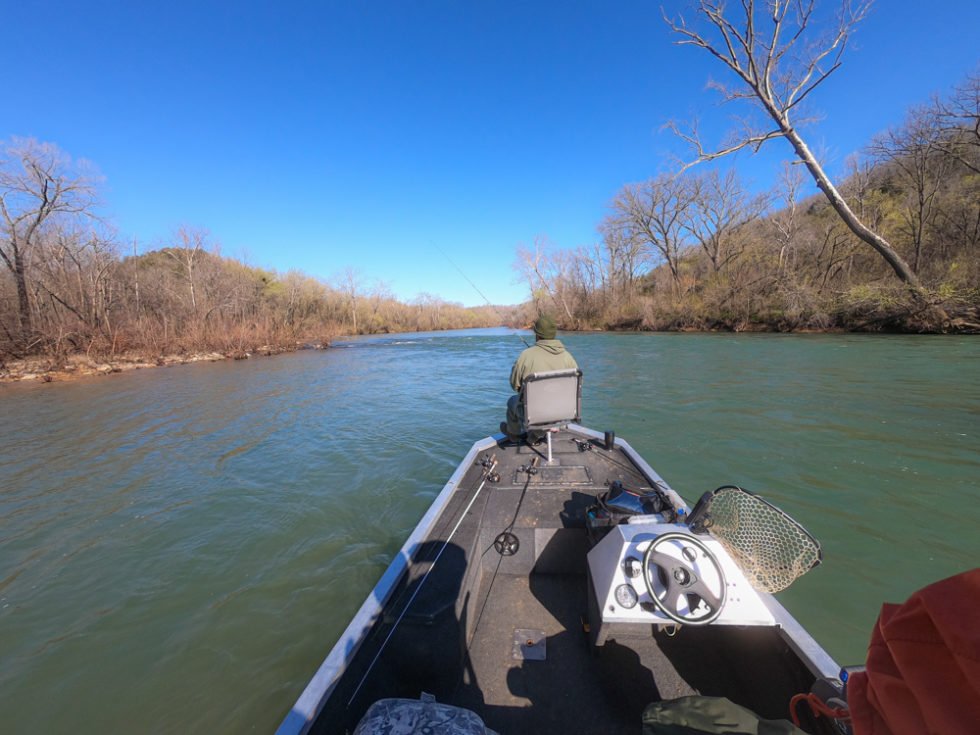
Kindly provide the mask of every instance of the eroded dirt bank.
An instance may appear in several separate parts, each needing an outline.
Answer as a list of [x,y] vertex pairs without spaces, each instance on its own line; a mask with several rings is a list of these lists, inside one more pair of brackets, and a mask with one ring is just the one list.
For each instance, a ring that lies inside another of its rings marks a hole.
[[205,361],[214,362],[222,360],[243,359],[279,354],[304,349],[322,349],[330,345],[317,343],[290,347],[280,346],[264,346],[252,351],[245,351],[224,353],[215,351],[184,354],[169,354],[150,356],[133,353],[119,355],[109,360],[105,360],[81,354],[71,355],[62,360],[48,357],[35,357],[18,360],[7,360],[0,363],[0,383],[23,381],[60,382],[90,377],[108,375],[132,370],[193,363]]

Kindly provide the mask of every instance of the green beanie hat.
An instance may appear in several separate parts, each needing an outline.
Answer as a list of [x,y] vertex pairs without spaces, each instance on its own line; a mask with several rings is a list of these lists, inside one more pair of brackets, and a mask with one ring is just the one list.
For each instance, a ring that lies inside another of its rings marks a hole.
[[556,338],[557,326],[553,318],[547,315],[541,315],[535,323],[534,328],[534,332],[537,338],[548,340]]

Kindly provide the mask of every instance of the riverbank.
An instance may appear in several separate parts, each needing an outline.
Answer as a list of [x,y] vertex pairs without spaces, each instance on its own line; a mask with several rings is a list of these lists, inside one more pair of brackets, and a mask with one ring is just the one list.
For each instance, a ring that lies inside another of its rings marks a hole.
[[[253,349],[224,352],[219,350],[161,354],[148,354],[135,350],[107,358],[82,353],[72,354],[62,358],[36,356],[20,359],[0,360],[0,384],[23,381],[60,382],[102,376],[139,369],[224,360],[239,360],[311,349],[325,349],[331,345],[328,340],[315,340],[286,345],[263,345]],[[980,334],[980,313],[975,310],[946,317],[941,327],[926,328],[921,322],[914,325],[908,320],[898,323],[880,319],[847,328],[839,325],[821,327],[795,327],[765,322],[725,322],[720,320],[695,324],[676,322],[651,326],[641,319],[597,327],[580,325],[576,328],[561,327],[563,332],[630,332],[739,333],[860,334],[879,333],[906,334]]]
[[0,365],[0,383],[7,383],[24,381],[51,382],[62,382],[108,375],[147,368],[226,360],[238,360],[275,355],[305,349],[325,349],[330,343],[301,343],[293,346],[265,345],[249,351],[240,351],[224,353],[216,351],[150,356],[134,352],[122,354],[105,360],[83,354],[75,354],[61,360],[49,357],[35,357],[18,360],[9,360]]

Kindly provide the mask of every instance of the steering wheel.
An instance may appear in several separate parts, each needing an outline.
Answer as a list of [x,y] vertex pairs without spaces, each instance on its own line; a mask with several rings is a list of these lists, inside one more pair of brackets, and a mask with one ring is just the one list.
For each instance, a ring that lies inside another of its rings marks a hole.
[[692,625],[703,625],[712,622],[719,616],[726,601],[727,583],[722,569],[715,557],[702,541],[687,533],[670,532],[659,535],[649,545],[643,557],[643,573],[647,589],[659,611],[675,622]]

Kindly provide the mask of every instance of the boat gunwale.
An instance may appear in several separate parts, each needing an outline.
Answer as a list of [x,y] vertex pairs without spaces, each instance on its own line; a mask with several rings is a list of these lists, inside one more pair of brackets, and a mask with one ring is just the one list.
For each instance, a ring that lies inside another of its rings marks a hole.
[[367,635],[381,615],[393,592],[408,569],[416,548],[440,518],[463,477],[479,453],[496,446],[502,434],[486,437],[475,442],[427,510],[319,667],[276,731],[276,735],[305,735],[313,725],[338,682],[359,650]]
[[771,593],[760,593],[761,598],[775,618],[775,623],[781,636],[790,646],[800,659],[817,679],[824,677],[836,680],[842,668],[833,658],[788,610]]

